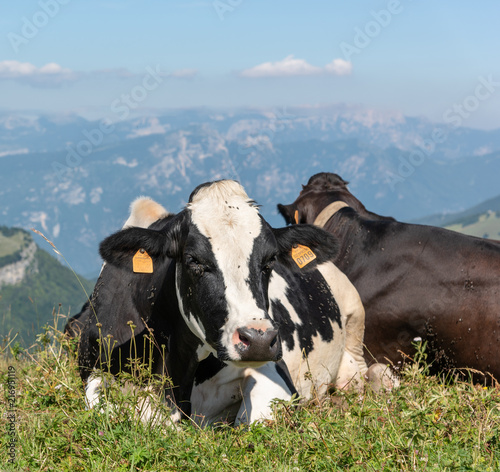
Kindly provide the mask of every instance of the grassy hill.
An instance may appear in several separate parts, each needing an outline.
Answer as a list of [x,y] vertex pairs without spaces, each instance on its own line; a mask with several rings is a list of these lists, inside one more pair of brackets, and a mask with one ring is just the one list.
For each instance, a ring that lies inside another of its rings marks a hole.
[[500,238],[500,195],[492,198],[459,213],[447,214],[436,214],[413,221],[414,223],[425,224],[440,226],[469,235],[499,240]]
[[446,228],[466,234],[479,237],[493,239],[500,239],[500,212],[497,213],[490,210],[486,213],[464,217],[455,221],[455,222],[446,226]]
[[0,226],[0,268],[18,261],[22,259],[21,253],[23,248],[25,248],[31,241],[28,233],[22,230]]
[[[48,253],[36,247],[31,259],[25,261],[27,266],[24,270],[24,278],[15,284],[1,284],[0,289],[0,338],[10,333],[11,339],[15,333],[19,333],[16,339],[25,346],[33,342],[36,336],[47,322],[53,322],[53,309],[65,315],[77,313],[86,299],[84,290],[71,270],[63,265]],[[23,258],[21,254],[22,249],[33,244],[33,239],[30,233],[23,230],[0,227],[0,272],[5,270],[13,264],[19,263]],[[87,293],[91,292],[94,283],[80,277],[81,282]]]

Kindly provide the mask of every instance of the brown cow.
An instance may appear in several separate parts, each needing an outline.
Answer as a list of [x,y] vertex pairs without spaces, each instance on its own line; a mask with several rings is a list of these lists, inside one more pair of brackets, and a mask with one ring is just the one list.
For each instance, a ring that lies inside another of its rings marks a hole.
[[[311,177],[295,202],[289,205],[278,205],[278,209],[288,223],[314,223],[323,227],[339,239],[341,248],[333,261],[347,276],[358,290],[366,310],[365,357],[369,362],[389,360],[397,365],[403,360],[402,352],[414,356],[413,341],[417,338],[427,341],[431,372],[437,372],[449,368],[467,368],[487,373],[500,381],[500,244],[483,239],[464,235],[438,227],[401,223],[392,218],[380,216],[367,210],[348,190],[346,181],[333,173],[320,173]],[[484,377],[475,375],[478,380]]]

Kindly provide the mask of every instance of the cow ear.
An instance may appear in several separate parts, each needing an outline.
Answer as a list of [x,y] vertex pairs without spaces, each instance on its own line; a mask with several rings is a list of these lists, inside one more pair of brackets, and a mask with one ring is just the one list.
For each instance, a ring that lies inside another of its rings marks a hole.
[[281,263],[290,268],[299,268],[303,270],[312,269],[317,265],[332,260],[337,256],[339,248],[338,241],[336,237],[316,226],[304,224],[305,225],[295,225],[283,228],[273,229],[274,234],[278,244],[278,258]]
[[144,250],[153,260],[161,260],[167,257],[176,258],[180,253],[181,229],[183,219],[177,216],[166,219],[166,223],[164,227],[160,229],[148,229],[136,227],[128,228],[117,232],[106,238],[101,242],[99,250],[101,256],[105,262],[132,271],[134,255],[139,251]]
[[283,217],[284,218],[287,225],[295,224],[298,223],[298,211],[294,203],[288,205],[278,204],[277,207],[279,212]]

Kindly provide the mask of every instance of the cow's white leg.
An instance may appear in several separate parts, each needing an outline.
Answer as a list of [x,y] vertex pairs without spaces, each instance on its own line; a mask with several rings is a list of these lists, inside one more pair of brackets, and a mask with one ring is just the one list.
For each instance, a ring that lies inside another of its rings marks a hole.
[[[149,423],[153,425],[158,425],[166,423],[169,420],[162,413],[160,409],[162,401],[158,391],[150,386],[144,387],[139,387],[132,385],[126,385],[120,389],[124,392],[128,392],[132,393],[131,398],[133,403],[131,407],[135,408],[135,416],[145,423]],[[175,422],[171,414],[170,416],[170,420]]]
[[365,324],[365,311],[360,297],[357,291],[346,275],[342,272],[332,263],[326,263],[318,266],[318,269],[329,284],[340,311],[342,318],[342,326],[345,331],[345,350],[343,358],[340,365],[336,384],[342,388],[348,384],[355,386],[353,381],[359,382],[357,388],[361,388],[361,380],[368,369],[363,354],[363,344]]
[[87,409],[91,409],[95,407],[99,403],[103,382],[101,377],[97,373],[92,373],[89,377],[85,389],[85,401]]
[[240,407],[241,401],[241,390],[240,386],[243,379],[245,369],[229,364],[224,367],[212,377],[199,384],[194,383],[191,395],[191,419],[197,424],[201,426],[205,426],[216,423],[227,422],[233,422]]
[[339,390],[344,389],[350,390],[353,389],[358,390],[362,389],[364,382],[357,362],[351,354],[345,349],[339,368],[339,370],[335,384],[335,388]]
[[87,380],[85,391],[85,401],[87,409],[91,409],[97,407],[100,403],[101,407],[100,411],[102,414],[105,410],[104,407],[108,405],[106,404],[102,402],[104,390],[109,387],[109,382],[97,371],[93,371]]
[[242,402],[235,421],[236,425],[243,423],[250,424],[254,422],[272,418],[272,401],[276,399],[285,400],[291,400],[292,394],[284,379],[277,370],[277,366],[275,362],[270,362],[257,369],[246,369],[245,376],[241,386],[242,392]]
[[[168,426],[179,422],[182,417],[180,412],[173,403],[167,400],[166,402],[171,412],[169,417],[165,417],[159,410],[160,402],[164,402],[153,388],[149,387],[141,388],[130,384],[126,384],[119,389],[127,395],[132,393],[131,398],[134,403],[129,405],[129,408],[134,411],[134,416],[143,422],[158,425],[162,424]],[[89,376],[85,389],[85,401],[87,409],[95,408],[100,403],[104,389],[108,387],[108,382],[101,377],[96,371]],[[115,406],[107,403],[106,407],[110,407],[110,411],[114,411]],[[101,414],[105,408],[101,408]]]

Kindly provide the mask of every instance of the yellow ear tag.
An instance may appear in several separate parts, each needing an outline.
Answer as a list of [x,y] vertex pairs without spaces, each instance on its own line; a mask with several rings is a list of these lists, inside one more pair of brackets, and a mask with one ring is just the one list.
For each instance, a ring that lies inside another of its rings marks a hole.
[[292,247],[291,255],[296,264],[301,268],[313,261],[316,257],[316,256],[311,249],[305,246],[297,244],[299,245]]
[[133,273],[153,273],[153,261],[151,257],[144,249],[139,249],[141,250],[137,251],[133,258]]
[[295,223],[298,224],[299,222],[298,214],[298,210],[296,210],[294,216]]

